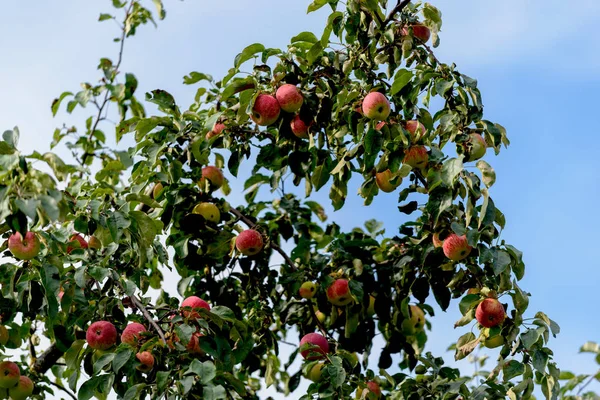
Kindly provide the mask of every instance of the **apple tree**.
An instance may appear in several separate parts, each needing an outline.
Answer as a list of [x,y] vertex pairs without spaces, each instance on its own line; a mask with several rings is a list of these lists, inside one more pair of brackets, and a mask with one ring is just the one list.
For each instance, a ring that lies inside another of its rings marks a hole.
[[[569,394],[559,386],[560,371],[547,344],[560,328],[545,313],[528,310],[528,292],[518,284],[525,272],[521,251],[500,237],[507,220],[490,195],[497,176],[488,161],[510,144],[504,127],[484,118],[482,97],[475,80],[434,55],[440,42],[441,12],[429,3],[402,1],[389,5],[383,0],[314,0],[307,10],[331,9],[323,32],[299,32],[284,50],[257,43],[246,46],[220,80],[196,70],[183,78],[184,84],[198,86],[194,102],[185,110],[169,92],[157,89],[139,96],[135,74],[121,71],[126,41],[143,27],[165,17],[162,0],[112,0],[113,8],[99,19],[118,22],[117,54],[99,59],[100,78],[81,85],[81,90],[62,93],[51,105],[52,112],[89,111],[84,127],[64,125],[54,131],[52,146],[70,150],[73,160],[63,160],[53,152],[24,154],[18,151],[19,129],[5,130],[0,147],[0,215],[6,261],[0,267],[3,361],[0,365],[0,393],[13,398],[67,396],[74,398],[258,399],[264,387],[302,398],[419,399],[528,399],[538,389],[549,399]],[[457,306],[463,316],[448,330],[457,361],[465,358],[480,346],[492,348],[496,358],[488,374],[473,379],[426,350],[427,332],[434,322],[434,303],[442,310]],[[405,222],[388,236],[378,221],[370,219],[362,226],[345,232],[325,211],[344,208],[350,182],[357,182],[366,207],[378,196],[396,197],[398,206],[388,212],[403,213]],[[244,200],[232,205],[230,183],[242,178]],[[176,276],[181,300],[160,289]],[[370,354],[378,356],[378,364],[369,363]],[[155,115],[146,111],[149,104],[158,109]]]

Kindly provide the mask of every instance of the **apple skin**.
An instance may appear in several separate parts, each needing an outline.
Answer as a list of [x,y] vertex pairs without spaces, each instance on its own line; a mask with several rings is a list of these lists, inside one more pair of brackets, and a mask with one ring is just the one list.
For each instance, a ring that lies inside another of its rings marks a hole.
[[303,103],[303,95],[295,85],[289,84],[285,84],[277,89],[276,94],[276,98],[278,102],[281,109],[289,113],[294,113],[298,111],[301,107]]
[[[368,381],[366,384],[368,390],[378,399],[381,397],[381,391],[380,387],[378,383],[374,381]],[[359,387],[356,392],[356,399],[362,399],[363,389]]]
[[313,298],[316,293],[317,289],[317,287],[315,283],[308,281],[302,284],[299,290],[299,294],[301,298],[309,299]]
[[369,119],[381,121],[386,119],[389,117],[391,110],[390,102],[385,95],[379,92],[370,92],[364,99],[362,103],[362,110],[364,115]]
[[7,344],[9,339],[9,334],[8,330],[4,325],[0,325],[0,345],[4,345],[3,346]]
[[453,261],[460,261],[466,258],[471,253],[472,247],[468,245],[466,235],[459,236],[454,233],[452,233],[444,240],[443,245],[443,251],[447,258],[451,259]]
[[196,319],[200,317],[199,313],[192,310],[202,308],[210,311],[210,305],[204,300],[196,296],[190,296],[183,300],[181,304],[181,308],[190,307],[191,310],[184,310],[182,315],[186,318],[191,318]]
[[300,342],[300,347],[306,344],[310,344],[316,347],[301,351],[302,357],[307,360],[316,360],[325,358],[325,356],[329,351],[329,344],[326,338],[322,335],[318,333],[309,333],[302,338]]
[[402,180],[401,178],[398,179],[396,184],[391,184],[390,181],[394,178],[392,171],[388,169],[384,171],[377,173],[375,177],[376,183],[379,189],[386,193],[391,193],[401,184]]
[[480,134],[476,133],[470,133],[467,142],[468,146],[465,155],[466,153],[465,161],[473,161],[477,160],[481,158],[485,155],[486,151],[487,145],[484,139]]
[[344,279],[337,279],[329,286],[326,293],[328,299],[331,304],[338,306],[344,306],[351,303],[353,300],[352,296],[351,296],[349,287],[348,280]]
[[410,165],[414,170],[415,168],[422,169],[427,165],[428,161],[428,156],[427,149],[423,146],[413,146],[405,151],[405,155],[403,161],[405,164]]
[[435,248],[439,248],[443,246],[443,240],[440,239],[439,234],[437,232],[433,234],[432,240],[434,247]]
[[323,363],[316,363],[310,370],[307,375],[308,379],[314,382],[319,382],[321,379],[322,374],[322,370],[325,366],[325,364]]
[[88,244],[89,248],[93,249],[98,250],[102,248],[102,244],[100,240],[96,237],[95,236],[91,236],[89,241]]
[[29,260],[35,258],[39,253],[41,249],[41,243],[35,232],[27,231],[24,239],[20,232],[16,232],[9,237],[8,242],[8,247],[15,258],[22,260]]
[[118,335],[116,328],[111,322],[105,321],[96,321],[90,325],[86,333],[86,339],[88,344],[92,349],[99,350],[107,350],[116,344]]
[[140,365],[136,366],[136,370],[137,369],[142,372],[147,372],[151,371],[154,365],[155,361],[154,356],[148,351],[144,351],[142,352],[138,352],[136,355],[137,360],[140,362]]
[[309,125],[308,125],[301,119],[299,115],[297,115],[291,120],[290,125],[291,129],[294,135],[299,138],[304,139],[309,137],[308,133],[308,129]]
[[191,337],[189,342],[186,348],[190,353],[196,355],[201,355],[205,352],[201,349],[200,344],[201,337],[205,335],[198,332],[195,332]]
[[263,94],[259,94],[256,99],[251,114],[251,118],[257,125],[262,126],[266,126],[270,125],[274,123],[278,120],[280,113],[280,107],[279,103],[276,98],[270,95]]
[[78,242],[78,244],[70,245],[67,246],[67,254],[69,254],[74,250],[78,248],[87,249],[88,247],[88,243],[79,233],[75,233],[77,234],[74,234],[70,237],[69,242]]
[[315,313],[316,316],[318,321],[322,324],[324,323],[326,319],[326,315],[322,312],[317,310]]
[[410,320],[411,324],[417,332],[418,332],[424,329],[425,323],[425,317],[424,313],[421,308],[415,305],[410,305],[409,308],[410,316]]
[[224,182],[224,176],[221,170],[214,166],[207,166],[202,169],[202,177],[198,184],[202,191],[205,187],[205,181],[208,180],[212,189],[217,189],[221,188]]
[[217,206],[213,203],[209,203],[203,202],[205,203],[200,203],[195,206],[192,211],[193,214],[198,214],[204,217],[208,221],[216,223],[220,222],[220,216],[221,218],[220,212]]
[[248,229],[241,232],[237,237],[235,243],[237,250],[243,254],[243,255],[250,256],[258,254],[263,248],[264,245],[262,235],[257,231],[252,229]]
[[482,326],[489,328],[494,327],[502,323],[506,317],[506,313],[503,306],[497,299],[491,298],[486,298],[478,305],[475,313],[476,319]]
[[0,363],[0,388],[9,388],[15,386],[19,382],[20,374],[20,370],[17,364],[13,362],[9,361],[4,361]]
[[493,349],[503,345],[505,341],[504,337],[501,335],[497,335],[495,336],[490,337],[486,338],[483,342],[483,345],[487,348]]
[[411,137],[411,141],[416,142],[422,138],[426,133],[426,130],[423,124],[416,120],[408,120],[405,125],[405,129],[409,132]]
[[218,122],[214,125],[213,129],[208,132],[207,132],[205,136],[206,140],[209,140],[214,137],[219,136],[226,127],[223,123]]
[[[418,23],[416,24],[412,24],[413,34],[413,35],[424,43],[428,42],[430,38],[431,33],[429,28],[422,24]],[[405,35],[404,36],[408,35],[408,29],[409,28],[405,27],[402,30],[402,35]]]
[[12,400],[24,400],[33,394],[34,385],[30,378],[26,376],[20,376],[17,385],[9,389],[8,392],[9,395]]
[[147,331],[144,325],[136,322],[128,324],[121,334],[121,342],[133,346],[137,345],[140,335],[140,333]]
[[164,188],[161,182],[158,182],[154,185],[152,193],[154,199],[157,199],[160,195],[162,192]]

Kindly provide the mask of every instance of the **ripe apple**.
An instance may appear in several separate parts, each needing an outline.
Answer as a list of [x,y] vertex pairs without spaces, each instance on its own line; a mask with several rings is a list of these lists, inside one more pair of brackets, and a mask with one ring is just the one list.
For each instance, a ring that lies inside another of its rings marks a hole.
[[155,362],[154,357],[151,352],[147,351],[142,351],[144,352],[138,352],[136,355],[137,360],[141,363],[135,368],[142,372],[147,372],[151,371],[153,367]]
[[16,232],[9,237],[8,242],[8,247],[15,258],[22,260],[29,260],[35,258],[39,254],[41,247],[40,241],[36,234],[30,231],[25,233],[25,238],[23,238],[20,232]]
[[280,107],[279,103],[276,98],[270,95],[263,94],[259,94],[255,101],[251,114],[251,118],[257,125],[262,126],[267,126],[272,124],[276,122],[279,117],[280,113]]
[[353,300],[350,292],[348,280],[344,279],[337,279],[329,286],[326,292],[328,300],[333,304],[337,306],[344,306],[352,302]]
[[480,134],[476,133],[471,133],[466,143],[465,150],[465,161],[473,161],[477,160],[481,158],[485,155],[486,151],[487,145],[484,139]]
[[191,354],[200,355],[204,354],[204,351],[201,349],[200,344],[200,340],[202,336],[205,336],[199,332],[195,332],[191,337],[189,342],[186,348]]
[[316,382],[320,381],[322,374],[322,370],[325,366],[325,364],[323,363],[316,363],[310,370],[307,375],[307,378],[312,381]]
[[420,139],[426,134],[426,130],[423,124],[416,120],[408,120],[405,125],[405,129],[410,133],[411,139],[412,142],[416,142]]
[[379,92],[370,92],[364,99],[362,105],[362,110],[364,114],[367,118],[380,121],[387,119],[390,114],[391,110],[390,102],[385,95]]
[[302,284],[299,290],[299,293],[300,297],[308,299],[313,298],[316,293],[317,289],[317,287],[315,283],[308,281]]
[[218,189],[223,186],[224,180],[224,176],[221,170],[214,166],[207,166],[202,169],[202,177],[198,183],[198,185],[202,191],[205,187],[205,181],[208,180],[212,189]]
[[76,233],[71,236],[69,240],[70,244],[67,245],[67,254],[70,254],[74,249],[83,248],[81,249],[86,249],[88,248],[88,244],[86,240],[78,233]]
[[459,236],[453,233],[444,240],[443,245],[443,251],[446,256],[450,259],[454,261],[459,261],[465,259],[470,253],[473,247],[469,246],[466,235]]
[[298,111],[301,107],[303,103],[303,96],[299,89],[295,86],[291,84],[283,84],[276,92],[276,98],[282,110],[290,113],[294,113]]
[[500,324],[505,320],[506,314],[503,306],[497,299],[491,298],[485,298],[477,307],[475,316],[478,322],[483,326],[489,328],[496,326]]
[[140,337],[140,334],[147,331],[144,325],[134,322],[127,325],[123,331],[121,337],[121,342],[134,346],[136,346]]
[[95,236],[91,236],[88,244],[89,248],[97,250],[102,248],[102,244],[100,240]]
[[9,388],[15,386],[19,382],[20,374],[20,370],[17,364],[13,362],[9,361],[4,361],[0,363],[0,388]]
[[443,240],[440,239],[439,234],[438,232],[434,233],[432,239],[434,247],[434,248],[438,248],[443,246]]
[[262,235],[257,231],[252,229],[248,229],[241,232],[237,237],[235,243],[237,250],[243,254],[249,256],[255,255],[259,253],[262,249],[264,245]]
[[380,190],[387,193],[393,192],[401,183],[402,179],[398,177],[396,184],[389,183],[394,177],[394,176],[390,169],[385,170],[385,171],[377,173],[375,177],[376,183]]
[[17,385],[9,388],[8,393],[12,400],[24,400],[33,394],[34,385],[30,378],[26,376],[20,376]]
[[297,115],[291,120],[290,125],[291,129],[294,135],[299,138],[308,138],[308,128],[310,124],[308,125],[301,119],[299,115]]
[[403,162],[408,165],[410,165],[413,169],[415,168],[422,169],[427,165],[428,161],[428,156],[427,149],[423,146],[413,146],[406,150]]
[[188,308],[192,308],[190,309],[182,311],[185,318],[191,318],[196,319],[200,317],[199,313],[192,310],[203,308],[210,311],[210,305],[204,300],[196,296],[190,296],[183,300],[181,304],[181,309]]
[[105,321],[96,321],[90,325],[86,333],[86,339],[88,344],[92,349],[99,350],[107,350],[116,344],[118,334],[116,328],[111,322]]
[[[374,381],[368,381],[366,384],[368,390],[378,399],[380,398],[382,393],[380,387],[378,383]],[[363,388],[358,387],[357,390],[356,395],[356,399],[361,399],[362,397],[363,392]]]
[[162,192],[164,188],[161,182],[158,182],[154,185],[152,193],[154,199],[157,199],[160,195]]
[[9,339],[9,334],[8,330],[4,325],[0,325],[0,345],[6,345]]
[[327,339],[322,335],[318,333],[309,333],[302,338],[300,342],[300,346],[301,348],[306,345],[312,345],[313,347],[308,348],[304,350],[301,350],[301,354],[304,359],[309,360],[316,360],[324,358],[329,351],[329,345]]
[[217,122],[209,132],[207,132],[205,136],[206,140],[210,140],[210,139],[219,135],[220,135],[225,128],[225,126],[223,123]]
[[[420,23],[415,23],[417,24],[412,24],[413,34],[413,35],[424,43],[426,43],[430,38],[430,33],[431,35],[430,29],[426,26]],[[408,35],[408,29],[409,28],[405,27],[402,30],[402,35]]]
[[204,217],[208,221],[216,223],[220,222],[220,212],[218,208],[215,204],[211,203],[204,202],[198,204],[193,208],[192,213],[194,214],[198,214]]
[[410,305],[409,307],[410,319],[410,323],[416,332],[423,330],[425,323],[425,317],[424,313],[421,308],[415,305]]

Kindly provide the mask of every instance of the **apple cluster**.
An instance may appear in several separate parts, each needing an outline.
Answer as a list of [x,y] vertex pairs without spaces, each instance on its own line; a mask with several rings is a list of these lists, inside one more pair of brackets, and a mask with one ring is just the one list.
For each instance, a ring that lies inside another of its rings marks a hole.
[[0,362],[0,398],[9,398],[13,400],[24,400],[33,394],[34,386],[33,382],[29,377],[22,375],[19,366],[15,363],[11,361]]

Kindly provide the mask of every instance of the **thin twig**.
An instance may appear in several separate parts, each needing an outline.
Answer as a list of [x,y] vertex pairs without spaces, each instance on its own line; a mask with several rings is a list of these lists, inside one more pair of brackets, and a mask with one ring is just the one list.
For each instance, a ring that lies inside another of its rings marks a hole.
[[326,328],[324,327],[317,317],[313,307],[312,301],[311,303],[310,301],[306,303],[311,313],[313,319],[316,323],[319,329],[323,334],[325,336],[330,338],[334,341],[336,341],[334,337],[330,335]]
[[395,15],[396,14],[404,9],[410,2],[410,0],[401,0],[403,1],[398,1],[397,5],[393,8],[389,14],[384,22],[383,27],[385,27],[388,23],[394,19]]
[[585,384],[580,387],[577,393],[578,398],[582,393],[585,388],[593,381],[595,377],[598,373],[594,374],[592,374],[588,379],[588,380]]
[[77,397],[71,392],[63,386],[59,384],[52,381],[48,381],[48,383],[54,386],[68,394],[72,399],[77,400]]
[[[295,264],[291,259],[275,242],[271,240],[270,243],[271,248],[279,253],[283,257],[285,261],[294,272],[298,270],[297,266]],[[251,228],[256,227],[256,224],[251,220],[242,214],[240,211],[233,207],[230,207],[230,211],[239,219]]]
[[[164,333],[160,327],[156,322],[142,303],[134,294],[130,298],[135,307],[141,310],[142,313],[146,320],[151,324],[158,334],[165,345],[166,343],[166,339]],[[125,292],[125,289],[119,281],[115,281],[122,291]]]

